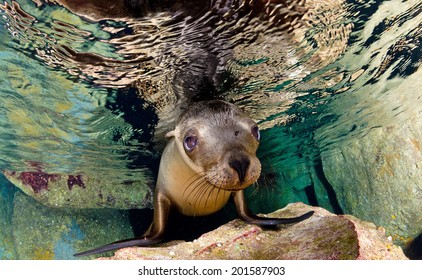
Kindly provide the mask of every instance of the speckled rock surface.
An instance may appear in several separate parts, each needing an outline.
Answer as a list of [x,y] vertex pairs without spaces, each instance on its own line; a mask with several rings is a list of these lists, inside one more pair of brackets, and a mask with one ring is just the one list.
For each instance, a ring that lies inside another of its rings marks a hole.
[[348,213],[365,220],[371,221],[386,228],[387,234],[391,235],[397,244],[403,245],[420,234],[422,230],[422,142],[422,112],[415,117],[407,120],[400,124],[392,124],[388,127],[382,128],[375,128],[363,138],[356,140],[327,153],[322,154],[323,167],[325,175],[335,190],[338,200],[344,212]]
[[44,205],[54,207],[79,208],[114,208],[119,209],[152,208],[152,189],[143,181],[130,181],[119,184],[106,179],[94,178],[83,175],[57,174],[51,174],[40,171],[22,172],[17,172],[5,171],[4,174],[12,183],[28,195],[33,197]]
[[173,242],[150,248],[126,248],[118,250],[112,258],[102,258],[106,259],[124,260],[137,259],[267,259],[406,259],[401,249],[393,244],[384,234],[384,230],[371,223],[364,222],[349,216],[337,216],[321,208],[307,206],[301,203],[294,203],[268,216],[283,217],[296,216],[312,209],[316,213],[310,218],[297,224],[281,226],[278,230],[264,230],[257,226],[246,224],[239,220],[232,221],[211,232],[205,234],[192,242]]
[[11,224],[13,213],[13,198],[16,188],[13,186],[0,174],[0,260],[15,259],[16,253],[13,241],[13,230]]
[[85,250],[120,239],[131,237],[131,229],[126,212],[110,209],[94,210],[71,210],[55,209],[44,206],[39,203],[32,198],[19,191],[15,193],[14,203],[13,216],[11,225],[13,229],[13,243],[15,247],[16,253],[15,259],[34,259],[38,260],[43,259],[74,259],[73,254],[77,252]]

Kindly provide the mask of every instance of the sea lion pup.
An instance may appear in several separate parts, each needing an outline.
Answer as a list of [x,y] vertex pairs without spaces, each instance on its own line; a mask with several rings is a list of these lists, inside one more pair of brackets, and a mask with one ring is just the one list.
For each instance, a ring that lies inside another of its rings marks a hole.
[[272,226],[283,224],[299,222],[310,217],[313,210],[301,216],[292,218],[269,218],[257,216],[251,213],[245,202],[243,190],[255,182],[260,175],[261,165],[256,155],[260,139],[260,134],[257,124],[243,113],[238,107],[223,101],[214,100],[194,103],[180,117],[174,130],[166,134],[168,141],[161,158],[154,198],[154,214],[152,224],[144,235],[137,238],[120,241],[74,255],[84,256],[132,246],[148,246],[158,243],[163,239],[170,210],[174,208],[186,216],[199,216],[211,214],[221,209],[227,202],[232,195],[237,212],[241,219],[249,223],[264,226]]

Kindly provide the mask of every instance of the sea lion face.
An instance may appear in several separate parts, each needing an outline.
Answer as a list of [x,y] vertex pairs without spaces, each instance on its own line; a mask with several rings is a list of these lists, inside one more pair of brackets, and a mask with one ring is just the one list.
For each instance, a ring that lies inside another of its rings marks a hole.
[[206,102],[200,102],[192,106],[180,119],[176,128],[171,135],[177,138],[177,145],[178,151],[185,162],[198,176],[198,180],[193,179],[192,182],[203,184],[203,180],[219,189],[230,191],[237,191],[245,188],[252,184],[258,179],[261,170],[261,166],[260,162],[256,156],[256,151],[258,147],[260,138],[259,130],[257,124],[243,113],[239,108],[231,104],[221,101],[208,101]]

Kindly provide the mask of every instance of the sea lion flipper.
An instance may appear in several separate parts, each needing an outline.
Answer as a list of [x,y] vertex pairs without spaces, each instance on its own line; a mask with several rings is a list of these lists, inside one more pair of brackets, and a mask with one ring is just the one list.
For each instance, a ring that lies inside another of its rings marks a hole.
[[127,247],[135,247],[133,246],[143,247],[150,246],[158,243],[162,241],[164,237],[165,229],[170,210],[172,206],[170,200],[166,196],[161,193],[157,193],[154,200],[155,205],[153,221],[147,231],[143,236],[136,238],[123,240],[112,243],[93,249],[75,254],[73,255],[76,257],[86,256],[96,254]]
[[124,240],[123,240],[112,243],[93,249],[78,253],[74,254],[75,257],[79,257],[102,253],[127,247],[142,246],[140,247],[149,246],[158,243],[162,240],[161,239],[157,240],[152,239],[154,238],[150,238],[147,236],[143,237]]
[[247,205],[245,200],[243,190],[234,192],[232,194],[236,208],[238,214],[241,219],[248,223],[263,226],[274,226],[282,224],[286,224],[295,223],[305,220],[313,215],[314,211],[310,211],[302,215],[297,217],[287,218],[274,218],[262,217],[254,215],[250,210]]

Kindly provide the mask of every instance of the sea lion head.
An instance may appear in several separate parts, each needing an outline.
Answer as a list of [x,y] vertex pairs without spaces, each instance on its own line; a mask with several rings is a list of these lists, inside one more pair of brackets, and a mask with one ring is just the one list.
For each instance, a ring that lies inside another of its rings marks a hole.
[[188,167],[216,188],[231,191],[242,190],[257,181],[261,171],[261,165],[256,153],[261,138],[257,124],[244,113],[241,109],[234,105],[223,101],[214,100],[194,103],[181,115],[175,129],[165,136],[170,137],[175,137],[178,152]]

